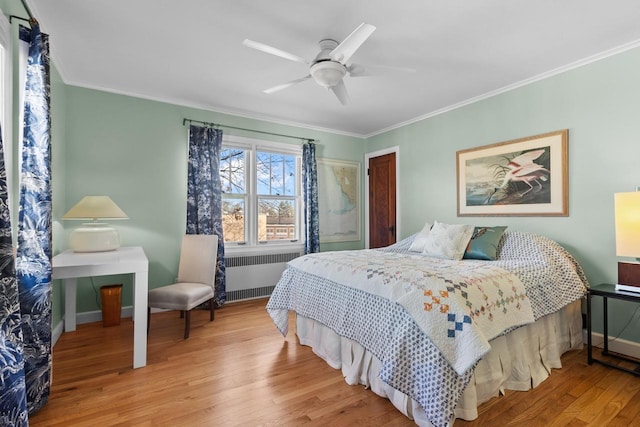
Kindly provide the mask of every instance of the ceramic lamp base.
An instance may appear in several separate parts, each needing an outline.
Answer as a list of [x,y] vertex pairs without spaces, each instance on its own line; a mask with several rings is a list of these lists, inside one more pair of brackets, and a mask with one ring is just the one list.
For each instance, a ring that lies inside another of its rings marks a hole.
[[71,231],[69,242],[70,248],[75,252],[98,252],[111,251],[120,247],[120,240],[118,231],[114,228],[104,223],[86,223],[81,226]]

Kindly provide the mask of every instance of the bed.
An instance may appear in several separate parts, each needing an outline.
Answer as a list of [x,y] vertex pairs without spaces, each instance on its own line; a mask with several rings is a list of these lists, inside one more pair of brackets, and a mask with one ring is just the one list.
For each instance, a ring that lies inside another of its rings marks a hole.
[[[491,249],[469,259],[459,254],[442,256],[441,248],[429,251],[429,229],[434,230],[429,224],[420,232],[387,248],[329,252],[305,255],[289,262],[267,305],[267,310],[279,331],[286,336],[290,309],[296,313],[296,331],[301,345],[308,345],[333,368],[341,369],[347,383],[364,385],[392,402],[396,408],[422,426],[450,426],[456,418],[471,420],[477,418],[477,406],[506,389],[528,390],[546,379],[552,368],[561,368],[560,357],[565,351],[582,348],[581,301],[585,297],[588,284],[582,269],[570,253],[554,241],[532,233],[498,230]],[[474,233],[459,235],[467,257],[480,227],[465,226]]]

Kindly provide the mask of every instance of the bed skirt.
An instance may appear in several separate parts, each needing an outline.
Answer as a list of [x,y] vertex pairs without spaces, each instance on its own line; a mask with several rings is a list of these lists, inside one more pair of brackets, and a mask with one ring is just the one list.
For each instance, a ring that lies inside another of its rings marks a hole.
[[[456,407],[455,417],[467,420],[472,420],[478,417],[477,406],[507,390],[525,391],[534,388],[548,377],[552,368],[561,368],[561,355],[567,351],[582,348],[582,328],[581,301],[576,301],[561,310],[546,316],[531,324],[517,329],[506,335],[496,338],[490,342],[491,350],[478,364],[474,371],[474,375]],[[326,361],[332,368],[341,369],[346,382],[351,385],[362,384],[377,394],[390,400],[397,409],[421,426],[431,426],[421,406],[405,394],[392,388],[378,378],[381,363],[377,358],[355,341],[341,337],[332,330],[318,322],[298,315],[296,319],[296,329],[300,344],[310,346],[314,353]]]

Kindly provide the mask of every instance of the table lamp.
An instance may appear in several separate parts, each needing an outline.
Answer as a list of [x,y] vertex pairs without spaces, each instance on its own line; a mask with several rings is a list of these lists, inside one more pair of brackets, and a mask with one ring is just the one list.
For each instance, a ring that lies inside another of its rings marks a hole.
[[120,239],[118,231],[109,225],[98,220],[128,219],[127,215],[116,205],[110,197],[106,196],[85,196],[64,215],[61,219],[68,220],[91,220],[92,222],[83,223],[80,227],[73,229],[70,235],[69,246],[75,252],[99,252],[115,250],[120,246]]
[[[640,261],[640,190],[635,192],[615,193],[615,222],[616,244],[616,255],[620,257],[633,257]],[[618,262],[618,284],[616,284],[616,290],[622,290],[640,293],[640,263],[638,262]]]

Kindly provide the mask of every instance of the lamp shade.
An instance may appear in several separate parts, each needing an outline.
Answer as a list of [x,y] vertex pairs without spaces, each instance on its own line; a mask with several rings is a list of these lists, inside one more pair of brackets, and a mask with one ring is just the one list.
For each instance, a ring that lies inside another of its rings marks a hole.
[[118,231],[114,228],[105,223],[95,222],[98,220],[104,220],[127,219],[127,215],[116,205],[110,197],[106,196],[85,196],[65,214],[62,218],[66,220],[91,220],[94,222],[86,223],[72,231],[69,238],[69,246],[76,252],[99,252],[115,250],[120,246],[120,237]]
[[636,192],[615,193],[615,222],[616,244],[616,255],[623,257],[640,257],[640,191]]
[[92,220],[105,219],[109,220],[118,219],[127,219],[128,217],[113,201],[109,196],[85,196],[64,215],[61,219],[70,220]]

